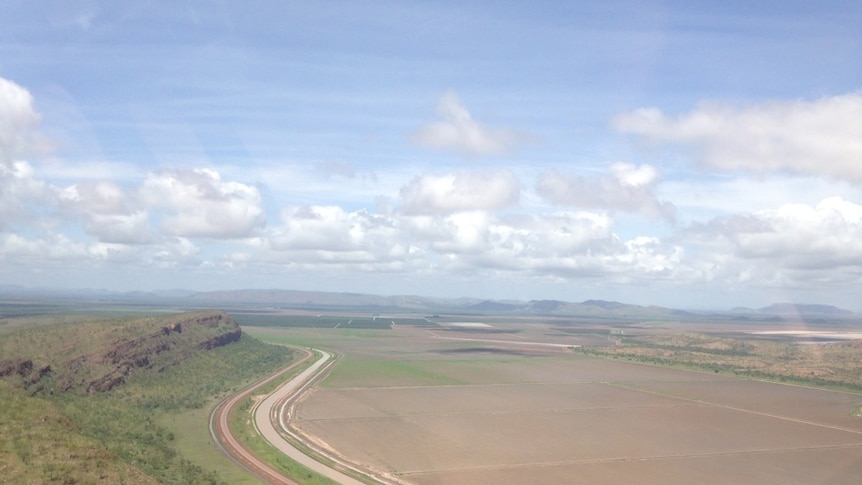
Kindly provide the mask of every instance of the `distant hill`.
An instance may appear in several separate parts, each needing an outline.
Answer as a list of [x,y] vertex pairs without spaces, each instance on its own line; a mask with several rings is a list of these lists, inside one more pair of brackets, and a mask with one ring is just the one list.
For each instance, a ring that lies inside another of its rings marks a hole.
[[399,311],[441,313],[494,314],[521,316],[531,315],[640,318],[679,318],[694,316],[689,312],[655,306],[642,306],[602,300],[587,300],[581,303],[552,300],[517,301],[513,300],[484,300],[468,298],[450,299],[424,297],[412,295],[386,296],[352,293],[345,293],[267,289],[259,290],[245,290],[202,292],[191,296],[188,300],[210,305],[265,305],[277,308],[295,308],[315,310],[378,311]]
[[521,303],[513,303],[499,302],[487,300],[464,307],[464,310],[469,310],[482,313],[496,313],[519,312],[525,310],[525,304]]
[[817,315],[846,316],[853,315],[853,312],[848,310],[839,308],[831,305],[811,304],[783,303],[776,303],[769,306],[758,309],[759,313],[775,315]]
[[558,311],[567,305],[566,302],[555,300],[534,300],[529,302],[528,307],[529,311],[541,314],[551,314]]
[[625,304],[613,301],[597,300],[586,300],[580,304],[587,306],[594,306],[606,310],[616,310],[625,308],[630,305]]
[[854,312],[829,305],[786,303],[777,303],[761,308],[736,307],[728,311],[712,313],[699,313],[652,305],[645,306],[598,299],[588,299],[578,303],[560,300],[532,300],[528,301],[467,298],[440,298],[415,295],[399,295],[387,296],[361,293],[274,289],[249,289],[196,292],[182,289],[151,292],[112,292],[104,290],[59,290],[6,286],[0,288],[0,316],[20,315],[29,312],[41,313],[47,311],[52,299],[62,303],[62,310],[67,311],[70,305],[79,305],[84,312],[89,306],[88,302],[131,307],[166,304],[187,308],[213,308],[234,309],[246,307],[270,307],[274,309],[302,309],[316,311],[447,313],[515,315],[578,316],[601,318],[660,319],[688,319],[703,318],[750,317],[759,321],[766,317],[801,315],[823,318],[853,316]]
[[752,314],[757,312],[757,310],[752,308],[747,307],[743,307],[739,306],[741,307],[735,307],[730,310],[730,313],[735,314]]

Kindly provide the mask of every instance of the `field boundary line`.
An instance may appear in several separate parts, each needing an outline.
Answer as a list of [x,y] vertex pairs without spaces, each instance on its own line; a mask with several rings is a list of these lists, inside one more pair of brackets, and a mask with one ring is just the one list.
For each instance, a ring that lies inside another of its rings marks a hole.
[[443,469],[409,470],[397,472],[399,476],[408,476],[471,471],[503,470],[578,465],[669,460],[706,458],[726,456],[754,455],[761,454],[788,453],[815,450],[825,450],[862,447],[862,442],[842,444],[797,447],[793,448],[779,448],[700,453],[669,455],[654,455],[635,457],[626,457],[562,460],[543,462],[529,462],[514,464],[506,464],[462,467]]
[[856,434],[862,435],[862,430],[855,429],[811,421],[808,420],[748,409],[737,407],[735,406],[679,396],[663,392],[656,391],[652,391],[620,383],[608,382],[607,385],[620,388],[648,394],[671,398],[693,403],[745,413],[813,426]]

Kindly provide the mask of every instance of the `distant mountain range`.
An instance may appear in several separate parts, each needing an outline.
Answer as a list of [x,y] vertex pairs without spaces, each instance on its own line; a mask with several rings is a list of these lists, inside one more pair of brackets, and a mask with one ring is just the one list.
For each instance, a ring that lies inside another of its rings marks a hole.
[[[658,306],[643,306],[611,301],[590,299],[579,303],[556,300],[487,300],[471,298],[450,299],[425,297],[412,295],[387,296],[353,293],[341,293],[310,291],[278,290],[237,290],[227,291],[200,292],[190,296],[191,300],[239,304],[264,304],[278,307],[363,309],[382,311],[418,311],[484,314],[578,316],[648,318],[692,318],[703,314]],[[726,313],[733,315],[768,316],[850,316],[855,314],[851,311],[828,305],[785,303],[778,303],[758,309],[736,308]]]
[[806,304],[786,303],[777,303],[757,309],[738,307],[731,310],[731,313],[775,315],[795,315],[846,316],[853,315],[854,312],[836,307],[831,305],[813,304]]
[[275,290],[239,290],[235,291],[218,291],[197,293],[190,298],[201,302],[262,305],[313,309],[336,308],[376,311],[414,311],[477,314],[586,316],[629,316],[678,317],[692,314],[688,312],[653,306],[648,307],[601,300],[590,300],[580,303],[552,300],[515,301],[511,300],[487,300],[468,298],[451,299],[433,298],[409,295],[385,296],[351,293],[336,293],[309,291]]
[[[655,306],[643,306],[611,301],[590,299],[579,303],[556,300],[493,300],[470,298],[447,299],[409,295],[386,296],[355,293],[270,289],[251,289],[197,292],[189,290],[164,290],[153,292],[113,292],[106,290],[89,290],[33,289],[16,286],[0,286],[0,299],[24,298],[34,300],[56,298],[64,300],[75,299],[89,299],[104,302],[129,303],[170,302],[199,307],[259,307],[381,312],[386,311],[475,314],[573,316],[604,318],[617,317],[648,319],[681,319],[696,318],[707,314]],[[842,317],[856,315],[851,311],[830,305],[787,303],[777,303],[761,308],[736,307],[727,312],[709,313],[713,317],[723,315],[735,319],[764,319],[768,317],[784,318],[793,316]]]

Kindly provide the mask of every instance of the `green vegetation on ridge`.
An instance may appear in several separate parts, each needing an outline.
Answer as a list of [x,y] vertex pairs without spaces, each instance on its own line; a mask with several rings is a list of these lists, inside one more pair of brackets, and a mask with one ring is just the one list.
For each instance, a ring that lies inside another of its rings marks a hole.
[[[230,317],[220,312],[203,312],[154,318],[95,319],[82,322],[19,328],[0,336],[0,367],[12,371],[0,381],[0,428],[4,442],[0,457],[1,483],[131,483],[200,484],[229,483],[217,473],[187,459],[176,448],[177,430],[164,427],[165,417],[213,404],[213,398],[235,391],[258,377],[282,367],[294,358],[293,352],[285,347],[270,345],[243,335]],[[195,427],[208,434],[205,418]],[[94,386],[92,382],[113,382],[112,386]]]

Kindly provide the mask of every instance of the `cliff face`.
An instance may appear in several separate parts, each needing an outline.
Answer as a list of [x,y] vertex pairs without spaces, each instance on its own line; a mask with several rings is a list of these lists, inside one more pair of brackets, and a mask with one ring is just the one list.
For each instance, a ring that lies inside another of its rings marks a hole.
[[129,376],[144,369],[151,369],[158,372],[178,363],[197,352],[206,351],[238,341],[242,334],[238,324],[229,316],[220,312],[198,312],[159,318],[147,318],[123,322],[98,322],[62,327],[41,327],[17,336],[19,340],[32,343],[28,346],[18,346],[3,339],[8,352],[0,345],[0,355],[12,357],[0,360],[0,375],[14,378],[32,393],[63,391],[79,391],[89,393],[108,391],[125,382]]

